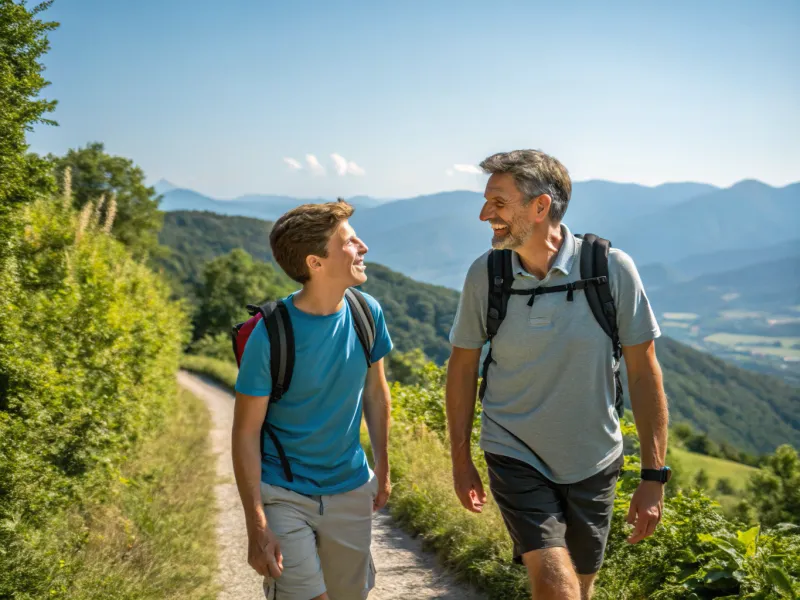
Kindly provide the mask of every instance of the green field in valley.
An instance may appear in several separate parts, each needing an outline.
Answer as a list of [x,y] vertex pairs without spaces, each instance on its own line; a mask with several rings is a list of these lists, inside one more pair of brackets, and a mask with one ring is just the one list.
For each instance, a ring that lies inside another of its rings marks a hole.
[[[687,483],[694,482],[697,473],[702,469],[708,477],[708,485],[706,492],[718,501],[726,512],[730,511],[741,498],[751,475],[756,472],[756,468],[732,461],[700,454],[680,448],[671,448],[670,451],[679,463],[679,467],[683,472],[683,481]],[[717,491],[718,481],[723,478],[728,480],[735,493],[731,494],[723,494]]]
[[741,352],[768,354],[787,358],[800,359],[800,337],[778,337],[722,333],[715,333],[704,338],[704,342],[716,344]]

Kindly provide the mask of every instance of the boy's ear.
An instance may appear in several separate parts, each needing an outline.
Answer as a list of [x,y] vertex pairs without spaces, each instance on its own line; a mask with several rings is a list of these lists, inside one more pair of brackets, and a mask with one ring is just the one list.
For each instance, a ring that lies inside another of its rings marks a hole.
[[305,261],[310,273],[311,272],[318,271],[322,268],[322,263],[320,257],[313,255],[308,255]]

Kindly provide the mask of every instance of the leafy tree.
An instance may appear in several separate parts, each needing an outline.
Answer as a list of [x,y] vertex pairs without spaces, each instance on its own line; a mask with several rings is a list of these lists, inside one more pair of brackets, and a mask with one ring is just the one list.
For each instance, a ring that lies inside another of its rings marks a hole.
[[[46,34],[57,27],[58,23],[41,21],[37,15],[49,7],[53,0],[43,2],[32,8],[27,8],[24,2],[19,3],[8,0],[0,0],[0,236],[5,237],[11,228],[8,217],[13,206],[32,200],[40,189],[52,185],[48,179],[45,161],[29,152],[25,134],[37,123],[56,124],[42,115],[54,110],[56,102],[38,97],[43,88],[49,84],[42,75],[44,67],[39,58],[50,48]],[[0,248],[0,255],[6,250]]]
[[731,495],[735,494],[735,490],[729,478],[723,477],[717,480],[716,489],[717,493],[723,495]]
[[763,525],[771,526],[781,523],[789,523],[800,524],[800,456],[796,450],[788,445],[781,445],[774,454],[766,458],[761,469],[752,476],[748,484],[748,493]]
[[95,142],[79,149],[70,149],[64,157],[48,156],[54,165],[57,177],[62,180],[66,167],[70,168],[73,206],[80,211],[88,202],[94,202],[102,219],[111,210],[115,211],[112,235],[127,245],[136,258],[152,257],[156,258],[164,254],[165,250],[159,247],[158,234],[163,222],[163,214],[159,209],[159,200],[154,188],[145,185],[145,173],[128,158],[106,154],[103,143]]
[[286,277],[279,273],[269,264],[256,261],[243,249],[235,249],[229,253],[215,259],[207,264],[203,272],[203,282],[198,292],[198,309],[195,320],[195,338],[199,339],[208,334],[215,335],[221,332],[228,332],[233,324],[249,317],[246,308],[246,304],[257,304],[286,295],[296,288]]
[[694,485],[699,489],[703,490],[707,490],[709,486],[710,481],[708,475],[705,470],[701,468],[696,473],[694,479]]

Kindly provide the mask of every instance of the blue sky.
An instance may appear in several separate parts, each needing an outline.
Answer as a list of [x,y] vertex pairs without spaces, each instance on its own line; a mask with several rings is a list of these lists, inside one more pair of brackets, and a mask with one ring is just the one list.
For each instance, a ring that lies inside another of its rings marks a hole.
[[149,182],[162,178],[223,199],[246,193],[273,193],[307,197],[366,194],[381,197],[398,197],[456,188],[480,189],[485,177],[469,171],[488,153],[516,148],[539,148],[560,158],[575,180],[604,179],[653,185],[670,181],[701,181],[723,186],[751,177],[777,186],[800,180],[800,1],[643,2],[417,2],[136,0],[57,0],[45,16],[62,24],[50,37],[44,97],[56,99],[58,127],[38,127],[29,137],[32,151],[58,153],[99,140],[109,152],[130,157],[146,171]]

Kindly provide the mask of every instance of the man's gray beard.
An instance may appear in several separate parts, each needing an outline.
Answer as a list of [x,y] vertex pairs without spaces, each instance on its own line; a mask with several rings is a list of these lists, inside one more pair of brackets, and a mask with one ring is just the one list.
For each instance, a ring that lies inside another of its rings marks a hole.
[[[524,244],[530,237],[533,233],[535,225],[527,223],[514,221],[509,228],[509,234],[498,239],[495,235],[492,240],[492,247],[495,249],[514,249]],[[512,228],[516,233],[511,233]]]

